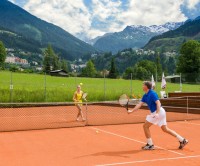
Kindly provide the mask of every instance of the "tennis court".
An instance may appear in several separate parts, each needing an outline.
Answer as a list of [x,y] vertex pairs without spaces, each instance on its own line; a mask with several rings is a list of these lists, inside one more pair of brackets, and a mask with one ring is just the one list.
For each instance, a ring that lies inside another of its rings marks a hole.
[[[115,103],[88,103],[87,107],[83,106],[84,115],[87,120],[83,122],[76,122],[76,117],[77,111],[75,106],[71,104],[63,104],[45,105],[23,104],[16,106],[15,104],[11,105],[2,104],[0,111],[0,147],[1,165],[12,166],[30,165],[53,166],[79,165],[84,166],[96,165],[97,166],[122,165],[172,165],[181,165],[186,164],[190,166],[199,165],[200,161],[200,146],[198,137],[200,134],[200,119],[199,108],[194,108],[186,102],[187,106],[184,110],[181,105],[185,102],[182,101],[176,102],[177,108],[173,107],[174,112],[170,111],[169,105],[166,106],[168,121],[168,126],[178,132],[189,140],[189,144],[182,150],[178,150],[179,143],[176,139],[162,132],[159,127],[155,126],[151,128],[153,140],[157,150],[149,151],[141,150],[141,146],[145,145],[146,140],[144,136],[142,124],[148,111],[146,109],[140,110],[132,114],[128,115],[125,109],[119,106]],[[197,98],[195,103],[199,103]]]

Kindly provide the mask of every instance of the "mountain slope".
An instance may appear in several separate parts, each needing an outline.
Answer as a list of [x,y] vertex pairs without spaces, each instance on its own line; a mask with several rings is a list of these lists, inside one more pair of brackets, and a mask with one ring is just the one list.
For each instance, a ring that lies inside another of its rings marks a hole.
[[[78,39],[64,30],[59,27],[52,24],[44,21],[32,15],[26,11],[19,7],[6,0],[1,0],[0,3],[0,26],[5,29],[7,29],[30,41],[31,40],[39,44],[41,49],[47,46],[48,43],[52,44],[55,50],[60,51],[63,57],[72,59],[75,57],[79,57],[87,53],[91,53],[95,51],[93,47]],[[11,47],[10,43],[5,44],[7,47]]]
[[114,53],[115,53],[126,48],[140,48],[144,46],[151,38],[155,36],[163,33],[170,30],[178,28],[179,26],[183,24],[184,23],[167,23],[163,25],[142,26],[141,25],[135,26],[127,26],[123,31],[114,33],[107,36],[104,36],[99,39],[95,42],[94,47],[100,50],[107,51],[107,52],[110,51]]
[[178,51],[182,43],[183,43],[186,41],[191,39],[200,40],[200,17],[195,18],[197,19],[192,20],[188,20],[186,23],[175,30],[174,30],[164,33],[163,34],[152,38],[147,44],[144,48],[146,49],[150,49],[155,50],[155,49],[160,50],[165,50],[170,51],[174,50]]

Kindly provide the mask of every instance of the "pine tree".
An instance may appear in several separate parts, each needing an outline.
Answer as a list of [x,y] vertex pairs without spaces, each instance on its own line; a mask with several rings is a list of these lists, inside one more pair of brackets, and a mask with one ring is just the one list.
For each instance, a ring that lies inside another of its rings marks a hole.
[[118,72],[116,68],[114,58],[112,58],[111,61],[111,65],[108,77],[111,78],[117,78],[118,74]]
[[55,70],[59,69],[59,59],[57,55],[55,54],[53,49],[51,45],[49,44],[47,48],[45,49],[44,54],[43,67],[43,71],[47,73],[50,73],[51,70]]
[[47,45],[49,46],[45,49],[44,53],[43,66],[43,71],[46,73],[50,73],[51,67],[51,57],[50,56],[52,47],[51,49],[51,45]]
[[4,46],[3,42],[0,41],[0,68],[4,68],[3,67],[6,57],[6,50]]
[[162,68],[160,60],[160,55],[158,51],[156,54],[156,65],[157,75],[161,77],[162,73]]
[[52,70],[56,70],[60,69],[60,61],[58,56],[54,53],[52,57]]
[[91,60],[89,60],[86,65],[86,67],[82,70],[82,74],[80,75],[87,77],[95,77],[97,72],[93,63]]
[[62,60],[61,63],[61,69],[65,71],[65,72],[69,72],[69,70],[68,65],[66,60]]

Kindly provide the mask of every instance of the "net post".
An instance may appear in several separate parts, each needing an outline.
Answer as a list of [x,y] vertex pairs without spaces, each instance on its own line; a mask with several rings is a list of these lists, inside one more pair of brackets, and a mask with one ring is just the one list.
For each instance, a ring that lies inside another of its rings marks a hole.
[[189,114],[189,107],[188,96],[187,97],[187,118]]
[[85,119],[85,126],[88,126],[88,116],[87,118],[88,112],[88,108],[87,101],[85,101],[86,106]]

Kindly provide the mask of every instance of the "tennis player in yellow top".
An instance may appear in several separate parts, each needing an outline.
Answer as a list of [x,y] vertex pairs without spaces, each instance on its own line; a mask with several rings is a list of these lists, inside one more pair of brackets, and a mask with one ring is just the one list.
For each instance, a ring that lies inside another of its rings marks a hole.
[[85,120],[83,116],[82,109],[82,100],[83,90],[82,92],[81,87],[79,84],[77,87],[77,90],[75,91],[73,96],[73,100],[76,104],[75,105],[77,106],[78,110],[77,119],[75,120],[79,121],[81,116],[82,120],[82,121],[86,121]]

